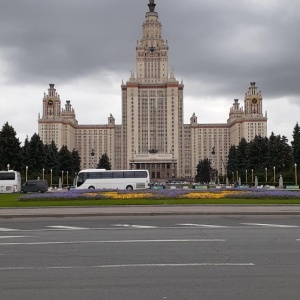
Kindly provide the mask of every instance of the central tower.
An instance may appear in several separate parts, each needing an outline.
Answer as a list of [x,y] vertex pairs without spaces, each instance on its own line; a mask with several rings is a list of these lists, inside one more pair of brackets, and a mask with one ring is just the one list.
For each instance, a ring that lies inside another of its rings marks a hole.
[[144,168],[149,170],[151,175],[152,179],[169,179],[175,177],[180,177],[181,172],[182,150],[183,110],[183,84],[177,81],[173,70],[169,76],[168,69],[168,49],[167,41],[162,38],[162,26],[159,20],[158,14],[155,10],[156,5],[153,0],[150,0],[148,6],[149,10],[146,13],[142,28],[142,38],[137,41],[136,50],[136,76],[133,70],[128,82],[122,85],[122,151],[124,160],[122,164],[124,168]]
[[167,82],[168,76],[168,49],[167,42],[161,38],[161,30],[162,26],[158,18],[158,13],[154,11],[156,5],[154,1],[150,1],[149,5],[149,10],[146,14],[145,20],[143,24],[143,34],[142,39],[137,42],[136,51],[137,74],[137,78],[140,83],[158,83]]

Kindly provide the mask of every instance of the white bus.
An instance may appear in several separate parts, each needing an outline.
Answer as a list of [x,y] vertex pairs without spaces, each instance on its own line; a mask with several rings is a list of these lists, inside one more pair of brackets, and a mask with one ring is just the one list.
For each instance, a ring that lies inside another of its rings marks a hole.
[[9,193],[20,192],[21,190],[21,176],[19,172],[11,170],[7,171],[0,171],[0,193]]
[[87,170],[82,170],[78,173],[75,184],[75,189],[115,189],[128,190],[145,189],[150,188],[150,179],[148,170],[116,170],[94,169],[85,169]]

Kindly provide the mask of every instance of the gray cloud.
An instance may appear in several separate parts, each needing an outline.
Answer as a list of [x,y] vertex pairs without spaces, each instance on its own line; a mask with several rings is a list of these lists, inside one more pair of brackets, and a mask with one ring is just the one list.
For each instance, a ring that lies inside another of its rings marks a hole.
[[[184,2],[178,0],[166,1],[156,0],[157,8],[163,27],[163,37],[169,41],[169,67],[175,67],[175,74],[179,80],[184,79],[186,96],[197,99],[227,97],[227,111],[234,97],[242,99],[250,81],[256,81],[266,100],[285,97],[287,102],[293,102],[299,108],[300,102],[295,101],[300,95],[299,73],[300,63],[299,51],[300,41],[298,37],[300,2],[296,0],[281,1],[277,0],[242,0],[220,1],[188,0]],[[142,24],[147,9],[148,0],[113,1],[109,0],[53,0],[49,1],[33,0],[2,0],[0,4],[0,56],[9,68],[4,72],[2,81],[18,86],[24,85],[45,86],[36,99],[40,98],[48,83],[52,82],[63,85],[94,75],[109,72],[120,74],[120,84],[124,74],[129,74],[130,69],[135,69],[135,50],[136,40],[142,37]]]

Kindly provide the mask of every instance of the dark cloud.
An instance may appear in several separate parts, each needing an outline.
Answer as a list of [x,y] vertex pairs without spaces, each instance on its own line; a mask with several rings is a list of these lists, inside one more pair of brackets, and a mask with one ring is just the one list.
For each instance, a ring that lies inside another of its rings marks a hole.
[[[170,64],[174,65],[183,78],[196,78],[203,81],[225,82],[219,93],[227,93],[243,82],[256,79],[265,86],[269,87],[273,96],[292,95],[299,93],[299,88],[296,80],[300,62],[298,52],[300,44],[297,34],[300,21],[296,12],[300,4],[293,0],[293,5],[278,4],[278,1],[263,1],[261,5],[255,1],[185,1],[173,0],[175,1],[157,1],[157,7],[163,27],[163,36],[170,41]],[[102,70],[113,70],[117,72],[131,69],[135,62],[134,52],[135,40],[141,37],[141,27],[147,7],[147,1],[135,0],[128,1],[92,0],[85,1],[73,0],[46,1],[34,0],[5,0],[1,2],[0,24],[2,29],[0,33],[1,48],[6,50],[6,57],[10,62],[12,79],[34,81],[53,78],[59,81],[66,81]]]
[[[299,76],[300,60],[299,52],[300,41],[298,37],[300,1],[296,0],[283,1],[279,0],[233,0],[229,1],[213,0],[162,1],[156,0],[156,6],[163,28],[163,38],[169,41],[169,68],[175,67],[175,74],[179,80],[184,79],[186,96],[201,99],[207,97],[228,97],[230,106],[233,98],[242,98],[251,81],[256,81],[266,99],[270,99],[286,97],[299,98],[300,92]],[[49,1],[33,0],[1,0],[0,5],[0,56],[9,67],[5,74],[5,80],[16,85],[44,85],[52,82],[66,85],[78,79],[108,72],[119,74],[129,74],[130,69],[135,69],[135,50],[136,40],[141,38],[144,16],[148,9],[146,0],[115,1],[109,0],[53,0]]]

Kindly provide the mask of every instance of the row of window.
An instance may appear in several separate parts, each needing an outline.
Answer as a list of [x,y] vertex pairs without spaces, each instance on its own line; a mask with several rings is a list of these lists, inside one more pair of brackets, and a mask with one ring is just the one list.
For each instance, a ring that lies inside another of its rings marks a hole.
[[88,179],[102,179],[121,178],[147,178],[148,176],[147,171],[115,171],[109,172],[111,171],[107,171],[103,172],[85,172],[79,175],[82,175]]

